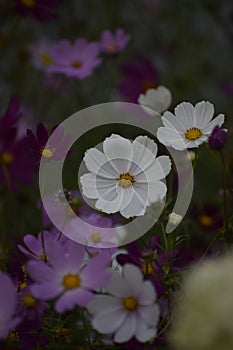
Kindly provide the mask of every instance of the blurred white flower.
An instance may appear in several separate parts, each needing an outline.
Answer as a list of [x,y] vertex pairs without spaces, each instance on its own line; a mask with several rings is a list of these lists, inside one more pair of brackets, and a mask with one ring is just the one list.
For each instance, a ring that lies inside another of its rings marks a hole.
[[103,142],[103,149],[104,153],[95,148],[89,149],[85,154],[84,161],[87,168],[90,172],[81,176],[80,181],[82,185],[83,194],[90,199],[97,199],[94,207],[108,214],[119,212],[126,218],[144,215],[147,207],[153,203],[163,199],[165,196],[167,189],[166,185],[161,181],[167,176],[171,169],[171,162],[168,156],[161,156],[156,158],[157,152],[157,144],[146,136],[138,136],[133,142],[118,135],[113,134]]
[[182,221],[183,217],[181,215],[177,214],[174,212],[173,212],[169,214],[169,218],[168,220],[169,224],[176,226]]
[[183,150],[189,148],[193,148],[197,147],[208,140],[208,139],[216,125],[221,126],[224,122],[224,115],[220,114],[214,119],[212,120],[214,113],[214,105],[207,101],[201,101],[194,106],[188,102],[184,102],[178,105],[175,109],[175,115],[168,111],[163,114],[162,121],[164,126],[159,128],[157,132],[157,136],[160,142],[166,146],[170,146],[178,150]]
[[233,324],[232,320],[233,310],[233,256],[228,256],[219,258],[215,261],[208,261],[201,265],[194,267],[192,271],[188,273],[184,283],[184,289],[178,300],[177,308],[169,338],[173,346],[172,348],[179,350],[229,350],[233,349]]
[[97,295],[95,299],[88,304],[88,310],[93,315],[92,324],[97,331],[104,334],[114,334],[113,339],[115,343],[123,343],[134,337],[139,341],[145,343],[155,336],[157,331],[156,326],[159,319],[159,309],[157,304],[155,304],[156,298],[156,293],[154,287],[150,281],[144,281],[142,272],[139,268],[131,264],[125,264],[121,273],[114,271],[110,282],[105,289],[108,295]]
[[156,89],[148,89],[145,94],[140,94],[139,99],[138,97],[138,102],[143,108],[146,112],[152,115],[157,115],[155,114],[161,113],[168,109],[171,104],[172,98],[172,97],[171,93],[169,89],[163,86],[158,86],[158,88]]

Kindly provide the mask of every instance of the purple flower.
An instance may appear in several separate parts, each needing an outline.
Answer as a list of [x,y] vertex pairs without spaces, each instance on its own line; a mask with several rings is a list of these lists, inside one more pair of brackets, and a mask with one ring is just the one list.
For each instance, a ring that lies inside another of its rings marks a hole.
[[50,43],[47,39],[40,39],[39,41],[30,45],[29,50],[30,48],[31,57],[31,61],[33,65],[36,69],[42,70],[48,74],[53,63],[53,59],[51,53],[51,51],[54,45]]
[[2,139],[2,137],[8,137],[8,135],[7,133],[13,128],[15,128],[19,117],[20,117],[21,113],[20,112],[20,102],[18,97],[14,96],[13,96],[9,102],[6,112],[4,113],[0,119],[0,139]]
[[65,250],[65,248],[61,246],[54,247],[48,246],[47,249],[52,267],[51,267],[44,263],[35,261],[30,261],[27,265],[27,270],[32,279],[34,279],[35,283],[31,288],[34,295],[42,300],[49,300],[57,297],[58,298],[55,303],[55,310],[60,313],[72,309],[77,305],[82,307],[87,305],[94,296],[93,291],[97,290],[105,286],[111,276],[108,267],[110,263],[110,256],[108,251],[104,250],[87,262],[84,261],[85,255],[85,247],[70,240]]
[[101,58],[97,57],[100,51],[100,45],[94,42],[90,43],[84,38],[80,38],[75,41],[74,44],[71,43],[67,40],[62,40],[53,48],[52,52],[52,56],[55,62],[51,69],[52,72],[65,74],[68,77],[75,77],[79,79],[83,79],[92,74],[94,68],[101,64]]
[[222,149],[224,147],[227,140],[227,131],[223,129],[222,129],[217,125],[213,130],[209,138],[208,142],[211,149],[218,150]]
[[11,329],[15,327],[19,322],[19,318],[14,317],[16,309],[17,296],[16,291],[16,287],[8,275],[7,275],[1,271],[0,272],[0,286],[1,284],[0,291],[0,339],[3,339],[7,337]]
[[18,293],[18,299],[19,299],[17,307],[17,313],[21,316],[22,320],[25,320],[33,323],[34,327],[34,328],[38,328],[41,324],[41,320],[43,315],[49,309],[49,305],[45,302],[40,300],[34,296],[33,292],[32,292],[30,283],[24,283],[25,287],[21,289]]
[[118,87],[119,91],[127,100],[127,101],[137,103],[138,98],[141,93],[145,93],[149,88],[154,88],[158,85],[159,75],[158,71],[151,62],[151,61],[144,57],[139,57],[133,60],[125,62],[122,66],[122,71],[124,78],[120,83]]
[[[39,123],[37,127],[36,137],[30,129],[27,130],[27,135],[29,144],[32,150],[35,157],[36,163],[38,165],[41,158],[42,157],[48,161],[56,160],[60,160],[65,156],[70,144],[72,141],[72,136],[69,134],[65,135],[64,127],[60,126],[55,126],[51,129],[50,136],[48,133],[43,123]],[[49,138],[56,128],[56,137],[52,138],[49,144],[47,144]]]
[[102,32],[100,42],[100,46],[103,52],[110,55],[118,53],[124,49],[130,39],[130,35],[126,34],[125,33],[123,29],[117,29],[114,34],[109,30],[106,30]]
[[[42,241],[42,236],[40,232],[37,237],[37,238],[34,236],[29,234],[25,236],[24,236],[23,240],[26,247],[26,248],[21,245],[18,245],[19,250],[29,258],[31,258],[43,261],[47,260],[50,264],[50,257],[48,251],[47,253],[47,249],[49,246],[56,250],[57,245],[58,247],[65,244],[67,240],[67,238],[62,236],[60,240],[58,241],[59,236],[57,231],[54,230],[53,232],[44,231],[43,234],[44,238],[44,242],[45,254],[44,255],[44,251]],[[46,253],[46,258],[45,260],[45,255]]]
[[57,18],[57,16],[51,12],[51,8],[58,6],[59,2],[58,0],[15,0],[16,4],[15,5],[15,10],[22,16],[31,16],[38,20],[43,22]]
[[[16,328],[12,330],[7,340],[8,345],[6,349],[29,350],[31,350],[44,347],[45,346],[49,343],[49,336],[45,335],[39,330],[35,333],[34,324],[28,321],[24,321],[23,323],[19,323],[21,324]],[[6,348],[2,348],[1,346],[1,350]]]
[[1,168],[0,171],[0,181],[4,186],[9,187],[15,190],[18,186],[19,182],[23,182],[27,184],[31,184],[33,179],[33,175],[34,165],[32,160],[28,151],[28,143],[26,137],[16,141],[15,138],[16,134],[4,141],[0,150],[0,161],[5,169]]

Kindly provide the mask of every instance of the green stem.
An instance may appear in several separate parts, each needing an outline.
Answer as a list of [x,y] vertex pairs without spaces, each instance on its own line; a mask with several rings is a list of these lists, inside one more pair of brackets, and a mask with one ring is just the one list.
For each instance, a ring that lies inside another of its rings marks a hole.
[[224,236],[225,240],[229,245],[230,241],[228,226],[227,209],[227,169],[225,161],[223,152],[221,151],[220,150],[220,155],[222,164],[223,172],[223,204],[224,222]]
[[92,344],[91,339],[90,337],[88,328],[84,313],[84,312],[81,308],[80,313],[81,311],[81,316],[84,328],[88,342],[91,349],[92,349]]

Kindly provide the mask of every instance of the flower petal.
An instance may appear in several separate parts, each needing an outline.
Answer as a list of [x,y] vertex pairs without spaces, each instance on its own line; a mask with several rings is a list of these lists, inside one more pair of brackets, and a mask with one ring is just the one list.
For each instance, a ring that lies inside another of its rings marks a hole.
[[93,317],[92,324],[93,327],[99,332],[105,334],[110,334],[115,332],[124,321],[126,317],[126,312],[123,311],[125,310],[116,310],[114,311],[106,312],[102,312]]
[[134,336],[136,329],[136,317],[137,317],[135,312],[130,313],[130,311],[127,316],[120,326],[118,330],[116,332],[114,336],[114,341],[118,343],[123,343],[129,340]]
[[87,150],[84,157],[84,161],[88,170],[96,175],[101,176],[107,178],[114,178],[116,174],[114,170],[105,155],[105,154],[100,151],[96,148],[92,148],[88,150]]
[[201,130],[207,126],[207,125],[213,117],[214,113],[214,105],[207,101],[201,101],[195,105],[194,111],[195,121],[195,125],[193,126],[200,128]]
[[215,118],[207,125],[205,129],[203,129],[203,133],[206,135],[210,135],[215,127],[216,126],[218,125],[220,128],[224,122],[225,118],[223,114],[220,114]]
[[159,127],[157,133],[157,138],[158,138],[160,142],[166,146],[170,146],[178,150],[183,150],[187,148],[187,144],[186,141],[183,136],[174,129],[165,127]]
[[[131,162],[133,158],[133,148],[132,144],[129,140],[117,135],[112,134],[109,138],[106,138],[103,144],[103,149],[105,154],[109,161],[111,161],[111,165],[120,173],[124,172],[128,172]],[[122,168],[121,164],[117,164],[116,165],[114,160],[117,160],[115,159],[126,160],[127,162],[123,169]]]
[[193,127],[195,126],[194,119],[194,108],[192,104],[188,102],[182,102],[184,103],[180,103],[175,109],[175,114],[177,119],[186,126],[187,124],[188,129]]

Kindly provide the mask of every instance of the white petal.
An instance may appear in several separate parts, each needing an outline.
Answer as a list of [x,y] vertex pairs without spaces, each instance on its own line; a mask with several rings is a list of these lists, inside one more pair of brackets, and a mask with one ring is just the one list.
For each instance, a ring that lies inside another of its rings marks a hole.
[[184,102],[180,104],[175,108],[175,114],[178,120],[182,123],[183,123],[189,127],[187,128],[191,128],[195,126],[194,123],[194,108],[192,104],[188,102]]
[[194,126],[199,128],[202,129],[206,127],[209,122],[213,117],[214,113],[214,105],[207,101],[201,101],[195,105],[194,113],[195,119],[195,124]]
[[160,312],[159,313],[159,308],[157,304],[153,304],[155,305],[144,306],[140,306],[138,309],[138,313],[142,319],[146,324],[148,327],[152,327],[156,325],[158,323]]
[[183,121],[176,117],[175,115],[168,111],[166,111],[163,115],[161,119],[162,119],[163,125],[169,128],[173,128],[178,132],[185,132],[189,126],[187,122],[185,121]]
[[122,324],[127,316],[126,312],[123,310],[116,310],[118,311],[110,312],[104,312],[100,313],[95,316],[94,317],[92,321],[92,326],[99,332],[105,334],[110,334],[115,332]]
[[155,302],[156,296],[156,292],[154,287],[150,281],[146,281],[143,283],[143,287],[141,290],[140,294],[138,298],[139,298],[140,305],[149,305]]
[[124,265],[123,272],[124,282],[126,283],[128,292],[128,295],[132,295],[136,297],[141,294],[141,290],[143,285],[143,276],[141,270],[136,266],[132,264],[128,264],[128,263]]
[[161,156],[159,157],[158,157],[150,168],[145,171],[143,175],[146,177],[144,177],[140,176],[140,175],[135,178],[137,183],[138,182],[140,183],[146,181],[147,183],[150,182],[154,182],[161,179],[165,178],[169,173],[171,169],[171,162],[169,157],[167,156]]
[[165,145],[166,146],[170,146],[177,150],[183,150],[187,148],[186,144],[187,144],[185,139],[174,129],[170,129],[166,127],[160,127],[157,132],[157,137],[161,143]]
[[216,126],[218,125],[220,128],[224,122],[224,120],[225,118],[223,114],[220,114],[215,118],[207,125],[205,129],[203,129],[203,133],[206,135],[210,135],[215,127]]
[[144,171],[154,162],[155,158],[155,154],[150,151],[152,150],[149,149],[144,145],[136,140],[133,141],[133,144],[134,154],[131,166],[129,170],[129,172],[133,174],[135,176],[140,172]]
[[161,200],[165,197],[167,191],[167,187],[166,186],[163,182],[159,181],[151,183],[149,183],[149,197],[150,203],[154,203]]
[[127,172],[131,163],[131,161],[133,157],[133,148],[131,143],[129,140],[122,137],[116,137],[112,135],[111,137],[105,139],[104,143],[103,144],[103,149],[105,154],[109,161],[111,161],[112,166],[118,171],[119,171],[123,170],[121,169],[116,168],[116,163],[115,165],[114,159],[126,159],[128,162],[128,167],[123,172]]
[[118,190],[115,200],[111,201],[107,201],[102,198],[98,198],[97,202],[95,204],[96,209],[102,210],[104,212],[109,214],[118,212],[123,206],[124,196],[124,190],[123,188],[120,190]]
[[[84,161],[88,170],[93,173],[97,175],[103,175],[103,177],[110,178],[114,177],[116,173],[109,163],[105,155],[100,151],[96,148],[91,148],[85,152]],[[103,167],[104,165],[104,167],[101,173],[100,172],[101,167]]]
[[128,291],[126,283],[124,283],[124,280],[121,274],[119,274],[119,272],[114,271],[113,270],[111,279],[110,281],[105,288],[106,290],[106,291],[115,296],[121,298],[128,296]]
[[140,136],[136,137],[134,141],[140,143],[145,147],[148,148],[156,157],[157,153],[158,147],[154,140],[151,139],[146,136]]
[[130,313],[130,311],[124,321],[116,332],[114,336],[114,341],[118,343],[123,343],[129,340],[134,336],[136,329],[136,315],[134,312]]
[[121,300],[115,297],[108,295],[97,295],[94,300],[90,302],[87,306],[88,310],[91,314],[97,314],[105,312],[114,312],[118,310],[122,309],[122,304]]
[[96,178],[96,187],[98,194],[98,198],[102,198],[103,200],[111,202],[112,201],[116,200],[117,196],[118,196],[116,191],[117,185],[118,187],[117,180],[113,179],[108,179],[97,177]]
[[137,319],[137,323],[135,336],[137,340],[143,343],[147,342],[148,341],[153,338],[156,334],[157,333],[157,329],[155,328],[148,328],[144,322],[141,319]]
[[85,174],[80,177],[80,181],[82,186],[82,191],[83,193],[87,198],[94,199],[98,198],[99,196],[96,186],[96,177],[94,174],[88,173],[86,174]]
[[145,199],[142,198],[138,192],[136,188],[133,193],[133,196],[131,200],[127,205],[127,206],[120,210],[121,215],[127,218],[138,216],[141,216],[145,214],[147,204],[148,200],[148,194]]

